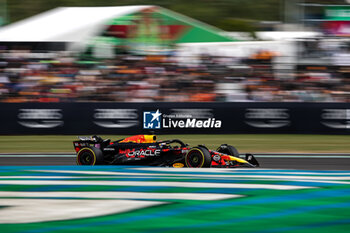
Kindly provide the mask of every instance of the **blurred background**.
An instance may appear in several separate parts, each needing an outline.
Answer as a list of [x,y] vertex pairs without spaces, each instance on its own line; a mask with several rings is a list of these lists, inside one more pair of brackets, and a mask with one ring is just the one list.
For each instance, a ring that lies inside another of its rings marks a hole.
[[[350,100],[350,6],[346,0],[220,0],[216,1],[196,0],[190,1],[178,0],[146,1],[132,0],[115,2],[110,0],[32,0],[29,5],[17,0],[0,0],[0,121],[1,135],[76,135],[89,134],[120,135],[147,133],[155,128],[145,128],[144,111],[159,111],[169,118],[160,129],[156,129],[156,134],[201,134],[194,143],[202,143],[204,134],[350,134],[350,110],[347,104]],[[300,141],[298,135],[292,140],[286,136],[284,142],[276,144],[276,137],[263,137],[266,149],[260,148],[255,151],[298,151],[324,151],[332,146],[319,140],[308,143],[315,146],[309,150],[293,145],[305,142],[305,137]],[[202,120],[221,121],[220,127],[168,127],[170,120],[188,120],[180,117],[170,118],[179,114]],[[347,136],[342,138],[342,148],[335,144],[331,152],[348,152]],[[32,141],[20,152],[40,150],[41,137],[35,147]],[[20,149],[4,139],[2,150],[7,152]],[[70,150],[71,137],[64,139],[65,149],[48,146],[54,151]],[[254,149],[249,135],[246,141],[238,146]],[[231,136],[228,140],[239,142],[240,137]],[[289,149],[279,147],[289,144]],[[325,137],[323,141],[328,142],[330,137]],[[55,138],[51,144],[58,145]]]
[[[0,0],[0,202],[0,229],[4,232],[186,232],[257,232],[283,232],[297,230],[304,232],[327,232],[350,232],[349,218],[350,98],[350,0],[96,0]],[[241,154],[252,153],[260,163],[262,170],[200,170],[183,170],[135,168],[120,166],[100,167],[56,166],[76,164],[76,155],[72,143],[78,135],[99,135],[104,139],[118,140],[132,134],[151,134],[158,134],[158,140],[181,139],[191,147],[202,144],[214,150],[223,143],[235,146]],[[204,199],[205,195],[235,195],[228,198]],[[142,207],[163,204],[147,209]],[[334,170],[347,170],[344,174]]]
[[350,96],[350,52],[349,48],[350,22],[350,6],[347,1],[341,0],[324,1],[318,0],[225,0],[211,1],[195,0],[191,1],[175,0],[150,1],[144,0],[113,1],[109,0],[32,0],[29,5],[17,0],[0,0],[0,101],[13,103],[34,102],[81,102],[92,101],[115,102],[240,102],[244,101],[267,102],[350,102]]

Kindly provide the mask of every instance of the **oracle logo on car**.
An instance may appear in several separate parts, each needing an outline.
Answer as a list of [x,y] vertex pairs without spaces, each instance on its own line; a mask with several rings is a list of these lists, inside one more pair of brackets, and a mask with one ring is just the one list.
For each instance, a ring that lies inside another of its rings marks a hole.
[[128,156],[160,156],[161,150],[157,149],[158,150],[147,149],[145,150],[138,150],[132,151],[128,153]]

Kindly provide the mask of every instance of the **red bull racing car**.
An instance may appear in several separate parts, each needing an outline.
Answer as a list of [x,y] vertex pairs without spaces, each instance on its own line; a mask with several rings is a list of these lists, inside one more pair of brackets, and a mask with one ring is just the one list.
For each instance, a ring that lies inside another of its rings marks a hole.
[[248,167],[259,167],[259,163],[252,154],[246,154],[244,158],[241,158],[237,150],[232,146],[224,144],[218,147],[216,151],[209,149],[203,145],[199,145],[195,147],[190,147],[182,141],[177,139],[161,141],[157,141],[155,135],[137,135],[121,139],[113,142],[109,139],[103,139],[99,136],[85,137],[79,137],[79,140],[73,142],[74,147],[77,154],[77,165],[142,165],[153,166],[176,167],[192,167],[196,168],[205,167],[223,167],[227,168]]

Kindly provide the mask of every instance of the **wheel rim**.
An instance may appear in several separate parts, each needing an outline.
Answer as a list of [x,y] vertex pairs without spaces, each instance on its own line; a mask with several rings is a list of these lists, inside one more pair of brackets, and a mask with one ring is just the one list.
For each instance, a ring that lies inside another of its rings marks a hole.
[[203,156],[201,152],[196,150],[189,152],[189,154],[187,156],[187,165],[190,167],[202,167],[203,163]]
[[93,163],[94,158],[91,152],[89,151],[82,151],[79,155],[79,160],[81,165],[92,165]]

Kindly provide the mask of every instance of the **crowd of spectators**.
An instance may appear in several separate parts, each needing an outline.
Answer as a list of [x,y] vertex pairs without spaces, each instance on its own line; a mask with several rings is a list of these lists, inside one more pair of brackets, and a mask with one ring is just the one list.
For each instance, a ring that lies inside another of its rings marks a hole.
[[350,102],[350,67],[341,66],[330,69],[325,67],[306,69],[297,69],[279,70],[274,68],[273,59],[277,55],[266,51],[261,51],[246,58],[236,58],[205,56],[195,59],[197,62],[184,62],[192,59],[184,59],[174,56],[148,56],[120,55],[112,59],[98,60],[77,58],[66,52],[44,53],[33,53],[29,51],[17,50],[0,50],[0,102],[92,102],[96,101],[111,102],[209,102],[218,101],[222,102],[247,101],[281,102],[285,101],[300,102]]

